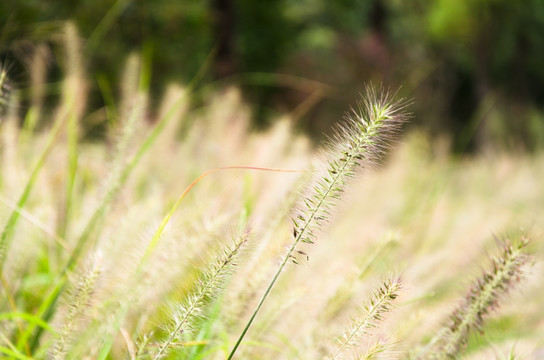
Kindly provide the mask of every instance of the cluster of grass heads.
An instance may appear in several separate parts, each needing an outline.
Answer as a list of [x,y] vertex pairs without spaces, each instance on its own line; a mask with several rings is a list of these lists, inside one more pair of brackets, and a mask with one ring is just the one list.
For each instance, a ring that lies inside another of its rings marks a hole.
[[[543,155],[524,156],[500,155],[464,160],[450,159],[415,133],[394,151],[384,169],[362,177],[383,155],[406,118],[405,103],[381,88],[367,87],[360,106],[348,115],[323,155],[317,156],[306,138],[294,132],[288,118],[278,120],[269,130],[257,134],[249,130],[249,113],[234,88],[211,94],[204,107],[188,111],[187,98],[195,87],[170,86],[157,110],[148,106],[146,67],[135,54],[128,57],[118,102],[103,79],[98,81],[107,104],[103,111],[89,114],[84,110],[88,86],[75,28],[66,26],[66,74],[58,107],[51,115],[42,110],[43,99],[32,97],[25,112],[17,104],[24,93],[9,84],[9,74],[0,67],[0,137],[0,355],[16,359],[359,359],[390,358],[425,359],[469,357],[486,359],[542,355],[544,324],[540,278],[542,246],[527,240],[528,231],[512,231],[512,226],[529,225],[537,235],[542,229],[544,193],[539,181],[544,174]],[[102,140],[90,140],[84,132],[97,124],[108,129]],[[499,252],[490,248],[493,231],[500,231]],[[524,292],[509,294],[521,279]],[[484,270],[471,287],[470,279],[483,265]]]

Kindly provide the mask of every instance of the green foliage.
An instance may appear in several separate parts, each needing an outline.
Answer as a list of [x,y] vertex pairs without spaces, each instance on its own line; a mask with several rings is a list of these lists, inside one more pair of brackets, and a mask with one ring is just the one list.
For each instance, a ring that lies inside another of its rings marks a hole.
[[[61,35],[64,20],[75,23],[83,39],[85,60],[91,78],[99,78],[99,84],[91,83],[89,107],[99,110],[106,100],[101,94],[108,86],[122,81],[123,63],[120,59],[130,52],[141,52],[148,67],[147,84],[152,90],[152,102],[159,101],[161,89],[172,80],[188,82],[208,58],[212,57],[212,69],[203,75],[205,85],[235,83],[244,90],[246,99],[255,106],[254,118],[258,124],[267,124],[272,114],[288,109],[298,113],[300,106],[308,107],[299,126],[317,137],[330,129],[330,117],[354,101],[362,82],[370,80],[404,85],[404,94],[414,94],[419,98],[428,98],[431,104],[414,107],[417,121],[439,135],[447,134],[453,138],[452,151],[463,152],[496,146],[517,147],[533,150],[541,144],[542,130],[534,132],[532,111],[542,112],[544,77],[541,60],[544,56],[544,6],[541,0],[509,1],[505,0],[409,1],[387,0],[358,1],[352,0],[257,1],[243,0],[197,1],[137,0],[63,1],[8,0],[0,2],[0,56],[12,62],[21,76],[16,80],[28,84],[25,74],[39,47],[50,49],[43,59],[48,65],[46,81],[58,84],[62,76]],[[286,74],[327,83],[335,91],[326,91],[291,81],[285,82],[275,73]],[[89,134],[101,137],[106,130],[95,125]],[[507,116],[487,116],[491,108]],[[53,88],[47,88],[48,95],[54,98],[59,92]],[[55,103],[49,99],[44,104],[48,111]],[[268,73],[265,80],[253,73]],[[216,26],[225,20],[229,25],[223,28]],[[226,62],[226,71],[221,71],[222,61]],[[202,100],[201,93],[194,100]]]

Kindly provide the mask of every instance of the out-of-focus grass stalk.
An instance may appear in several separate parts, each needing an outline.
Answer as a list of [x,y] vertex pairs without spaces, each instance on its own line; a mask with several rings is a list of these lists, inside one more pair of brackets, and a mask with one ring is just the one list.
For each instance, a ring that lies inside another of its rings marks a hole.
[[42,116],[46,90],[47,66],[47,59],[49,58],[50,54],[49,48],[44,44],[39,44],[34,48],[30,65],[30,76],[32,85],[30,89],[30,103],[31,105],[24,119],[23,127],[25,135],[30,139],[39,121]]
[[117,18],[121,15],[123,11],[130,2],[131,1],[125,0],[117,0],[111,7],[107,12],[93,31],[90,36],[87,42],[85,49],[86,54],[92,54],[97,50],[98,46],[108,31],[115,22]]
[[8,75],[7,70],[4,64],[0,63],[0,121],[2,121],[5,112],[9,105],[10,94],[12,89],[11,88],[11,84]]
[[11,239],[15,230],[20,214],[16,209],[23,209],[34,186],[38,176],[59,135],[63,125],[67,121],[67,113],[58,115],[48,135],[45,145],[34,166],[22,193],[17,201],[16,208],[12,210],[7,222],[0,235],[0,276],[3,277],[3,268],[5,264],[7,253],[9,249]]
[[0,334],[2,338],[3,341],[7,343],[9,347],[0,346],[0,353],[10,356],[10,358],[14,359],[29,360],[33,360],[33,358],[26,356],[21,352],[17,349],[15,347],[3,334]]
[[[0,281],[7,298],[11,300],[12,296],[10,293],[9,285],[4,276],[4,267],[10,246],[21,212],[27,202],[42,169],[61,132],[62,128],[68,117],[66,108],[58,114],[46,140],[45,145],[36,162],[31,172],[23,191],[16,204],[13,208],[3,229],[0,235]],[[27,352],[29,352],[28,344],[26,341],[29,327],[33,329],[37,326],[33,323],[29,323],[26,331],[21,329],[22,334],[20,339],[25,341],[17,341],[17,349],[22,351],[23,347],[27,348]],[[16,310],[12,302],[10,301],[13,311]],[[16,108],[15,103],[9,106]]]
[[65,26],[64,33],[65,31],[66,63],[67,75],[62,88],[62,92],[61,107],[66,107],[67,121],[67,140],[68,144],[67,159],[67,175],[64,204],[57,233],[62,238],[66,238],[73,197],[73,192],[78,164],[79,123],[84,110],[86,97],[85,95],[84,72],[82,68],[82,63],[81,52],[78,34],[74,24],[69,22]]
[[68,310],[63,320],[63,325],[58,334],[53,345],[51,354],[53,359],[61,360],[66,358],[70,345],[70,340],[73,331],[77,329],[77,323],[87,306],[93,291],[96,281],[100,275],[101,271],[101,259],[95,256],[91,262],[88,270],[81,276],[69,298],[68,304],[69,304]]
[[491,269],[485,271],[472,287],[461,305],[452,314],[450,324],[439,333],[419,355],[417,359],[454,359],[459,357],[468,340],[469,333],[474,330],[481,330],[488,315],[499,306],[499,300],[511,290],[516,282],[520,280],[523,273],[523,266],[529,262],[531,257],[523,253],[528,244],[528,240],[524,236],[517,245],[513,245],[507,240],[503,245],[501,257],[492,259]]

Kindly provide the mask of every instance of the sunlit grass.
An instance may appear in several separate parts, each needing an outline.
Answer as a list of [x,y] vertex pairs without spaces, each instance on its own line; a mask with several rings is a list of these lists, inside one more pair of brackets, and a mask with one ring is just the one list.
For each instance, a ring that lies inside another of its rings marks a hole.
[[[482,320],[481,329],[459,343],[458,353],[475,359],[506,358],[511,351],[522,356],[536,356],[543,346],[544,321],[542,275],[544,192],[544,154],[498,153],[462,158],[451,157],[441,143],[413,130],[403,136],[378,169],[366,169],[341,186],[342,198],[311,231],[317,240],[302,242],[303,224],[297,217],[297,201],[308,197],[305,187],[315,178],[325,178],[327,166],[304,135],[297,134],[289,118],[280,119],[265,132],[250,131],[250,113],[236,88],[217,90],[209,94],[204,107],[193,111],[187,106],[192,86],[171,85],[157,110],[148,106],[145,68],[135,54],[129,57],[118,101],[106,93],[108,107],[98,115],[85,113],[87,82],[73,55],[57,112],[36,117],[37,104],[26,110],[17,105],[17,90],[2,84],[7,78],[1,67],[0,170],[0,351],[11,358],[136,359],[165,358],[224,359],[312,359],[346,356],[402,358],[435,358],[443,355],[428,345],[461,303],[472,283],[489,267],[491,255],[499,255],[494,237],[518,243],[523,236],[531,238],[519,277],[510,278],[508,296],[487,298],[485,304],[499,302]],[[362,325],[344,344],[334,342],[352,323],[360,324],[380,293],[397,275],[385,309],[372,322],[372,329]],[[98,123],[108,129],[103,139],[89,140],[84,131]],[[244,248],[231,253],[226,250],[233,239],[243,240]],[[73,28],[67,27],[67,41],[77,43]],[[333,144],[332,155],[342,156],[342,144]],[[312,213],[311,201],[303,214]],[[208,175],[190,186],[202,173]],[[27,127],[23,119],[35,122]]]

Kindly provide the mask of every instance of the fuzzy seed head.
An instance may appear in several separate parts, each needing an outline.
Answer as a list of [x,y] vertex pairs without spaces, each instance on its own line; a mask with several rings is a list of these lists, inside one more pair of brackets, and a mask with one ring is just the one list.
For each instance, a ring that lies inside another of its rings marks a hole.
[[340,198],[344,190],[346,181],[355,174],[358,169],[363,169],[374,165],[382,158],[390,143],[409,116],[404,111],[408,103],[403,99],[395,100],[393,95],[382,88],[378,89],[369,84],[358,106],[345,116],[346,123],[336,129],[336,133],[329,143],[329,157],[327,170],[314,179],[314,184],[303,198],[300,210],[291,218],[294,226],[293,234],[296,242],[314,244],[316,237],[316,230],[322,226],[329,217],[331,208]]
[[173,343],[181,344],[185,335],[194,331],[194,325],[196,320],[203,317],[206,300],[223,289],[228,276],[233,272],[236,265],[237,257],[249,238],[249,230],[246,230],[239,238],[235,239],[231,245],[224,248],[221,254],[213,258],[210,264],[199,279],[194,291],[189,295],[181,305],[174,304],[171,308],[172,321],[167,327],[168,338],[160,345],[158,350],[153,359],[157,360],[166,356],[169,348],[175,344]]
[[476,280],[461,304],[452,314],[449,325],[443,329],[432,343],[435,349],[430,349],[420,358],[441,359],[456,359],[466,346],[470,332],[475,331],[482,332],[485,321],[489,314],[498,308],[500,300],[511,291],[515,284],[522,279],[524,266],[532,259],[523,252],[529,241],[524,236],[518,244],[514,245],[506,239],[501,245],[502,254],[498,257],[492,257],[490,269],[484,272],[481,277]]
[[[377,289],[369,301],[364,307],[365,315],[361,318],[353,321],[352,325],[344,333],[340,339],[339,344],[334,354],[330,359],[332,360],[341,359],[344,351],[349,348],[354,347],[358,344],[363,336],[370,334],[370,330],[377,327],[387,313],[390,312],[394,301],[397,297],[402,287],[401,282],[399,278],[389,278],[383,282],[381,286]],[[377,353],[371,351],[370,354]],[[374,358],[372,357],[363,357],[366,358]]]

